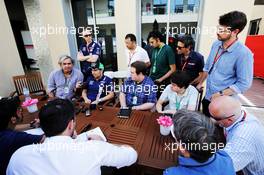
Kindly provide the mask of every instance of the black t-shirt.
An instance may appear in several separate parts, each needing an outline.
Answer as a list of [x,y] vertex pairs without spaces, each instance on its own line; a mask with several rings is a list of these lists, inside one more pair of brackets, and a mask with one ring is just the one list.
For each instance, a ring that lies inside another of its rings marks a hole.
[[178,70],[182,70],[187,72],[190,76],[192,81],[196,78],[198,77],[200,72],[203,72],[204,62],[204,57],[200,54],[198,52],[192,51],[187,59],[188,60],[185,60],[183,55],[177,55],[176,58],[176,66]]
[[6,169],[10,159],[13,153],[18,149],[23,146],[29,145],[34,143],[38,143],[41,141],[42,137],[42,135],[38,136],[39,135],[34,135],[28,134],[24,132],[19,132],[11,130],[2,130],[4,131],[0,131],[0,175],[2,175],[6,174]]

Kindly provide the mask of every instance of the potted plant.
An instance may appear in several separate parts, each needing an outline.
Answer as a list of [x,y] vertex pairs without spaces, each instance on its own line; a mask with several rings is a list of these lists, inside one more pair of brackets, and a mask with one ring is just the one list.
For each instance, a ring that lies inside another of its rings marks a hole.
[[37,111],[38,111],[37,102],[38,104],[38,99],[30,99],[32,98],[25,100],[22,105],[22,107],[26,107],[29,113],[33,113]]
[[164,115],[165,116],[160,116],[157,120],[157,121],[160,126],[160,131],[161,135],[162,135],[166,136],[170,134],[171,127],[173,124],[171,117]]

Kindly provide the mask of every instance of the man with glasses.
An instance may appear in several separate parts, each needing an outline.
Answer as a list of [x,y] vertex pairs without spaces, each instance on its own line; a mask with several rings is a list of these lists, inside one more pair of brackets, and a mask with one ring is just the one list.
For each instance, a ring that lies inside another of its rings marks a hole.
[[92,76],[88,76],[86,81],[84,83],[82,95],[83,98],[87,108],[86,112],[86,116],[90,116],[90,109],[94,109],[98,103],[101,103],[111,99],[114,97],[114,91],[112,81],[112,79],[108,77],[103,74],[104,68],[103,64],[101,63],[93,63],[91,64],[92,72]]
[[173,126],[171,130],[171,134],[175,139],[175,143],[173,143],[173,149],[179,153],[178,160],[178,165],[167,169],[164,171],[163,175],[189,175],[193,174],[198,175],[235,175],[233,164],[231,159],[225,151],[221,150],[224,145],[217,136],[218,132],[213,122],[207,117],[200,113],[183,110],[181,110],[174,114],[173,119]]
[[241,103],[236,99],[232,97],[228,96],[222,96],[216,98],[210,103],[209,108],[210,113],[218,125],[223,127],[226,138],[227,143],[224,150],[227,152],[232,159],[234,164],[235,171],[243,170],[245,175],[264,175],[264,128],[260,121],[255,117],[247,112],[241,109]]
[[60,69],[52,71],[48,79],[48,94],[51,99],[56,97],[59,98],[65,99],[69,99],[71,100],[74,96],[77,88],[80,88],[83,81],[83,77],[82,72],[72,66],[74,66],[74,61],[70,56],[66,55],[62,55],[59,59],[58,64],[60,65]]
[[203,70],[204,64],[204,57],[199,53],[194,51],[193,49],[194,45],[194,41],[192,37],[189,35],[186,35],[178,37],[177,49],[177,53],[180,55],[176,57],[180,60],[176,60],[176,64],[177,70],[179,70],[186,71],[189,75],[191,79],[191,83],[194,87],[195,86],[200,83],[201,78]]
[[202,83],[207,77],[206,93],[202,103],[203,103],[203,113],[208,116],[211,116],[208,110],[208,106],[213,98],[223,95],[230,95],[235,96],[238,94],[243,93],[250,88],[253,78],[253,55],[251,51],[242,43],[238,39],[238,34],[243,30],[247,23],[246,15],[242,12],[237,11],[233,11],[223,15],[219,19],[219,23],[217,35],[218,39],[213,45],[210,53],[204,68],[204,71],[202,75],[201,80],[198,87],[202,87]]
[[44,107],[42,107],[39,113],[40,123],[44,132],[47,137],[43,144],[25,146],[15,152],[10,161],[7,170],[7,175],[27,175],[31,174],[38,175],[45,174],[71,175],[75,174],[82,175],[101,175],[101,166],[108,166],[120,168],[125,166],[129,166],[137,160],[137,152],[132,147],[125,145],[114,145],[106,142],[97,135],[87,135],[87,140],[83,139],[74,139],[76,131],[76,119],[73,105],[69,100],[59,99],[54,99],[56,100],[48,102]]
[[97,62],[101,53],[101,47],[97,43],[93,41],[92,34],[91,30],[85,30],[84,32],[83,30],[82,36],[85,41],[85,43],[84,43],[80,46],[79,51],[77,55],[77,59],[81,62],[81,70],[84,75],[84,82],[88,76],[91,75],[91,63]]

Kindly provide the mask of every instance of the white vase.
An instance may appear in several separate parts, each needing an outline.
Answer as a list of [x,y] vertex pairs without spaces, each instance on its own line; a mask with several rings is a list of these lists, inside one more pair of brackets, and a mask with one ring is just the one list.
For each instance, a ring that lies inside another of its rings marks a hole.
[[166,127],[161,125],[160,126],[160,134],[164,136],[166,136],[170,134],[171,126]]
[[34,104],[29,106],[28,105],[27,109],[29,113],[33,113],[37,111],[38,111],[38,109],[37,104]]

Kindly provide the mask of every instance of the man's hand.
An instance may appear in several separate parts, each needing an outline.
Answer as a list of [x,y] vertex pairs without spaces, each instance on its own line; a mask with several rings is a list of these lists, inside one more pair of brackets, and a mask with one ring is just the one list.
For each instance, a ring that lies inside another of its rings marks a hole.
[[203,89],[203,85],[202,84],[198,84],[196,87],[197,90],[200,91]]
[[211,98],[211,101],[218,97],[222,96],[221,95],[218,91],[217,93],[213,94]]
[[90,134],[92,135],[87,135],[87,139],[89,140],[93,140],[104,141],[104,140],[101,136],[94,134]]
[[156,78],[155,83],[159,83],[158,84],[162,82],[162,80],[161,79],[157,79]]
[[133,105],[132,110],[139,110],[138,107],[139,106],[134,106]]
[[93,104],[97,105],[98,103],[98,101],[96,100],[90,103]]
[[170,110],[166,110],[162,111],[163,114],[167,114],[166,113],[170,114],[174,114],[178,111],[172,109]]
[[76,84],[76,88],[81,88],[82,84],[81,80],[80,82],[79,80]]
[[83,108],[85,109],[89,109],[91,104],[91,100],[89,99],[85,99],[84,102]]

